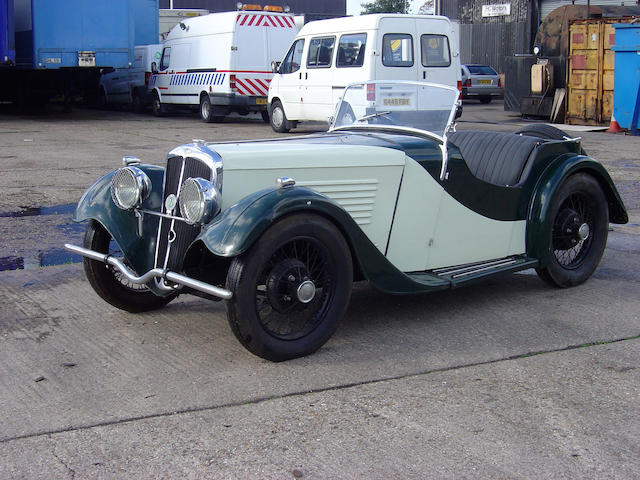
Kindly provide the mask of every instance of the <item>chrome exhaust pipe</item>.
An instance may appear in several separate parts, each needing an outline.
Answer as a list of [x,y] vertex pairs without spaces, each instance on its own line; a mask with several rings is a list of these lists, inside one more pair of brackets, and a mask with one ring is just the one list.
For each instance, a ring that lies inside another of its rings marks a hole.
[[176,284],[188,287],[225,300],[231,299],[233,295],[231,291],[173,272],[164,270],[159,268],[155,268],[140,276],[136,276],[123,262],[113,256],[70,244],[65,244],[64,248],[69,251],[90,259],[102,262],[111,265],[124,275],[129,282],[136,284],[146,284],[154,278],[163,278]]

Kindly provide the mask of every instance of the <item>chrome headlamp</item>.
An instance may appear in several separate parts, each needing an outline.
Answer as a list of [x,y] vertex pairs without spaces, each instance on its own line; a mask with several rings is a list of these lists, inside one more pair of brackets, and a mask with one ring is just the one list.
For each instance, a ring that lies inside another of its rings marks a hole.
[[206,223],[217,214],[220,208],[219,203],[219,193],[212,183],[202,178],[188,178],[182,185],[179,194],[179,205],[181,214],[186,221],[191,224],[202,224]]
[[151,182],[147,175],[140,168],[133,166],[129,166],[118,169],[112,179],[111,184],[111,195],[114,202],[119,209],[129,210],[141,205],[143,201],[147,198],[151,190]]

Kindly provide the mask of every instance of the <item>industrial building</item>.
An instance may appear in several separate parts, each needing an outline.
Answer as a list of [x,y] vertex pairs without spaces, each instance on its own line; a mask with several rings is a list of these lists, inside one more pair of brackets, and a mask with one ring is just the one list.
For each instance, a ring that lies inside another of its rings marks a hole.
[[[306,22],[314,20],[344,16],[346,15],[346,0],[325,0],[321,1],[311,0],[288,0],[285,2],[280,1],[274,2],[262,2],[263,4],[270,3],[281,6],[288,6],[293,14],[298,15],[304,15]],[[232,11],[237,9],[238,0],[159,0],[159,7],[162,9],[172,8],[179,9],[205,9],[212,13],[219,12]]]

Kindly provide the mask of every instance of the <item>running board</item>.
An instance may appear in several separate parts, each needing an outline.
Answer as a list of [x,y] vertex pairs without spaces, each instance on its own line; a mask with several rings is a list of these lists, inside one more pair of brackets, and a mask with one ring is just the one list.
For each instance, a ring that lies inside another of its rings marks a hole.
[[474,282],[490,276],[509,273],[536,267],[539,263],[538,260],[522,256],[512,256],[493,260],[436,269],[423,272],[417,272],[407,273],[408,276],[416,281],[420,281],[424,277],[437,278],[449,282],[451,288],[455,288],[464,284]]

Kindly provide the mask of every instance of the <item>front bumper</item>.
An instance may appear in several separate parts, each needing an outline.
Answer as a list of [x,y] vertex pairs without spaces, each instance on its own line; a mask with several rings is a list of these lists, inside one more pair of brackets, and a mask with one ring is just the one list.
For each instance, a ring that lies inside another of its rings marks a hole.
[[115,268],[125,276],[128,281],[135,284],[146,284],[155,278],[161,278],[178,285],[186,287],[226,300],[232,299],[233,294],[231,291],[170,271],[165,270],[158,268],[151,269],[139,277],[122,262],[113,256],[70,244],[65,244],[65,249],[87,258],[105,263]]

